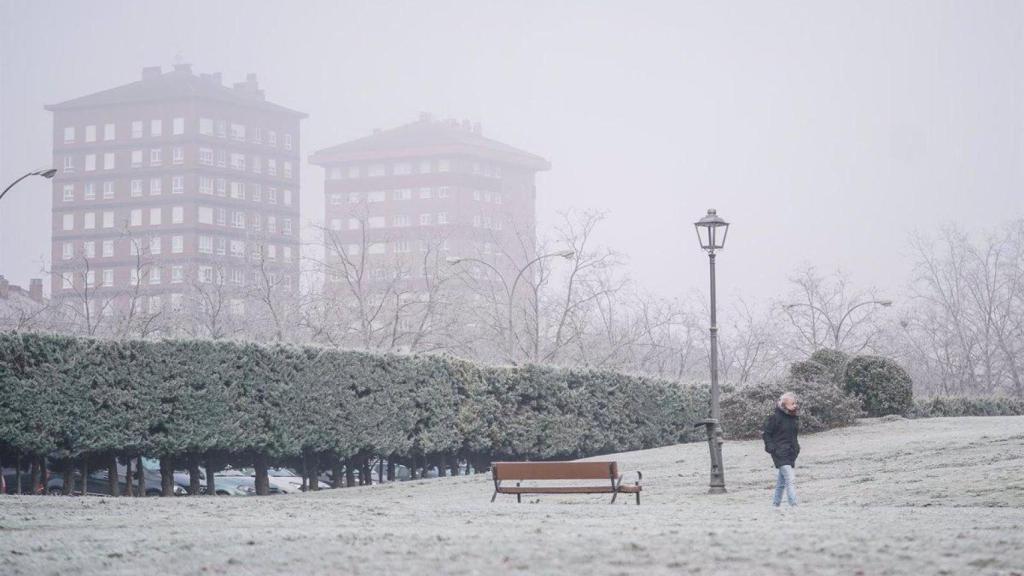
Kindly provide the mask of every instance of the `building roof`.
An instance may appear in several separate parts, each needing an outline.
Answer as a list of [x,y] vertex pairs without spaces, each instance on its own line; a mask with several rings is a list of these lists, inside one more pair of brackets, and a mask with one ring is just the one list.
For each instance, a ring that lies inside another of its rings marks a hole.
[[445,120],[437,121],[425,114],[417,121],[390,129],[376,131],[371,135],[317,151],[310,156],[310,162],[319,165],[327,165],[352,161],[440,155],[465,155],[482,157],[539,170],[550,170],[550,163],[542,157],[483,136],[479,124],[471,124],[467,121]]
[[221,73],[196,75],[191,72],[191,65],[179,64],[166,73],[159,67],[148,67],[142,69],[142,78],[138,81],[55,104],[44,106],[46,110],[55,111],[112,106],[135,103],[154,102],[168,100],[198,98],[257,108],[304,118],[307,114],[269,102],[265,98],[263,91],[259,89],[255,74],[249,74],[244,82],[236,83],[232,88],[222,85]]

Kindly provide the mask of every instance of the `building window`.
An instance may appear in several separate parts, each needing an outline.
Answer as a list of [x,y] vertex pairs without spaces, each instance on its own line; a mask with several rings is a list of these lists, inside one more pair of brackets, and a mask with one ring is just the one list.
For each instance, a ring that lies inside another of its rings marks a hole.
[[150,238],[149,245],[149,254],[154,255],[160,255],[162,252],[162,246],[161,237],[157,236]]
[[214,136],[214,131],[213,120],[209,118],[199,118],[199,132],[201,135]]
[[198,252],[202,254],[212,254],[213,250],[213,244],[212,237],[208,236],[199,236]]
[[292,258],[292,250],[290,246],[284,246],[282,249],[282,254],[284,262],[291,262]]
[[114,152],[109,152],[104,154],[104,170],[111,170],[115,169],[115,161],[116,157]]
[[171,283],[173,284],[182,283],[184,278],[183,273],[183,266],[179,265],[171,266]]
[[173,135],[180,135],[184,134],[184,130],[185,124],[183,117],[175,117],[172,122],[172,129]]
[[65,272],[60,274],[62,289],[73,289],[73,273],[69,272]]
[[227,163],[226,160],[227,156],[225,150],[218,150],[216,154],[216,165],[221,168],[226,167]]
[[208,148],[199,148],[199,163],[202,165],[212,166],[214,162],[214,154],[212,149]]
[[424,187],[419,189],[419,199],[430,199],[432,195],[432,190],[428,187]]
[[277,189],[273,187],[268,187],[268,203],[273,204],[277,204]]
[[253,213],[252,219],[251,226],[253,230],[258,232],[262,229],[261,218],[259,213]]
[[142,150],[133,150],[131,153],[131,167],[136,168],[142,166]]
[[86,154],[85,157],[85,171],[88,172],[96,170],[96,158],[95,154]]
[[292,223],[290,218],[284,218],[282,221],[282,231],[284,235],[292,235]]
[[75,140],[75,126],[66,126],[64,129],[64,143],[73,143]]
[[427,213],[428,214],[421,214],[419,218],[419,224],[422,225],[430,225],[431,223],[432,217],[431,219],[431,214]]
[[63,184],[63,202],[69,202],[74,201],[74,184]]
[[114,123],[108,123],[104,125],[104,141],[111,141],[115,139],[115,133],[116,129]]
[[201,206],[198,209],[198,222],[201,224],[213,224],[213,210],[211,207]]
[[230,164],[231,168],[236,170],[243,171],[246,169],[246,164],[245,155],[240,153],[231,153],[230,158]]
[[62,242],[62,260],[71,260],[74,256],[74,242]]
[[172,163],[175,165],[180,165],[184,163],[184,151],[183,147],[174,147],[172,150]]
[[328,171],[327,178],[330,180],[338,180],[343,178],[343,173],[341,167],[331,167]]
[[428,160],[424,160],[419,162],[419,172],[424,174],[432,172],[432,162]]
[[240,141],[245,141],[246,137],[246,129],[245,125],[232,123],[230,126],[231,136],[233,140]]
[[130,197],[142,197],[142,180],[138,179],[132,179],[130,185]]
[[162,120],[158,119],[152,119],[150,126],[150,136],[154,137],[158,137],[162,136]]
[[387,244],[382,242],[378,242],[376,243],[370,243],[367,248],[367,254],[385,254],[387,251]]
[[158,148],[156,149],[151,149],[150,154],[150,166],[158,166],[162,164],[162,150]]
[[259,127],[254,127],[253,132],[253,142],[258,143],[256,144],[262,143],[263,139],[262,133],[262,129]]
[[84,214],[84,221],[83,228],[87,230],[95,229],[96,225],[96,214],[93,212],[88,212]]
[[411,252],[410,241],[406,241],[395,241],[395,253],[407,253]]
[[450,188],[446,186],[442,186],[437,188],[437,198],[441,199],[445,199],[449,198],[450,194]]
[[448,224],[447,213],[443,212],[437,214],[437,224],[442,225]]
[[176,236],[172,236],[172,242],[171,249],[172,253],[177,254],[183,253],[183,236],[179,235],[174,235]]
[[96,142],[96,125],[87,125],[85,128],[85,142]]
[[277,176],[277,165],[275,159],[268,159],[267,162],[268,166],[267,167],[267,171],[268,175],[273,176]]
[[381,228],[385,227],[385,218],[382,216],[374,216],[367,219],[367,224],[369,228]]
[[114,181],[106,181],[102,183],[103,191],[102,195],[104,199],[113,199],[115,195],[114,190]]
[[62,227],[64,231],[69,231],[74,229],[74,214],[64,214],[62,217]]
[[252,165],[252,170],[254,174],[262,174],[262,158],[258,156],[253,156]]
[[372,191],[367,193],[366,203],[373,203],[384,202],[386,199],[386,191]]
[[287,151],[292,149],[292,135],[288,133],[284,134],[284,147]]
[[292,178],[292,163],[289,161],[283,161],[283,176],[286,178]]
[[237,211],[232,213],[232,223],[233,227],[241,229],[245,228],[246,221],[246,217],[245,212]]
[[262,198],[262,188],[259,182],[251,185],[251,199],[255,202],[261,202]]
[[222,197],[226,196],[227,182],[224,178],[217,178],[215,183],[216,193],[218,196]]
[[107,258],[113,257],[114,253],[114,245],[113,240],[103,240],[102,243],[102,257]]
[[244,258],[245,254],[245,242],[241,240],[231,240],[230,245],[230,252],[231,256],[240,258]]
[[332,218],[329,223],[329,227],[331,230],[340,231],[342,228],[342,222],[340,218]]
[[393,169],[393,174],[398,175],[407,175],[412,173],[412,164],[407,162],[402,162],[394,164]]
[[276,216],[267,216],[267,229],[268,233],[277,233],[276,224]]
[[222,256],[226,254],[226,239],[222,237],[218,237],[216,240],[216,253]]
[[[149,283],[152,285],[157,285],[161,283],[161,269],[158,267],[153,267],[149,272]],[[149,309],[150,313],[156,313],[159,309],[160,300],[158,296],[150,296],[149,301]]]
[[347,177],[351,179],[360,178],[360,168],[357,166],[350,166],[347,170]]
[[162,225],[162,210],[160,207],[150,208],[149,225]]
[[382,164],[376,164],[368,166],[368,177],[375,177],[384,176],[386,173],[386,166]]
[[450,161],[446,159],[438,160],[438,172],[449,172],[451,169]]
[[393,191],[393,197],[395,201],[403,200],[407,200],[411,199],[412,190],[408,188],[401,189],[397,189]]
[[227,134],[227,125],[226,121],[222,120],[218,120],[216,123],[216,136],[222,138],[226,138]]
[[[348,230],[358,230],[361,226],[361,221],[357,218],[348,218]],[[340,224],[336,229],[340,230]]]
[[393,225],[397,227],[407,227],[410,223],[408,215],[396,215],[393,219]]
[[142,224],[142,209],[133,209],[130,213],[130,225],[134,227],[141,226]]
[[213,179],[209,177],[204,176],[200,176],[199,181],[199,191],[201,194],[212,195],[213,193]]
[[95,187],[95,183],[89,182],[84,185],[84,193],[83,195],[85,200],[95,200],[96,196]]
[[292,204],[292,191],[289,189],[283,189],[283,201],[284,205],[289,206]]
[[480,224],[481,220],[479,215],[474,215],[473,220],[473,226],[476,227],[480,227]]
[[150,195],[162,195],[162,179],[158,177],[154,178],[151,178],[149,183]]
[[86,274],[86,280],[85,285],[90,288],[95,286],[95,270],[89,270]]
[[244,199],[244,191],[243,184],[239,182],[230,182],[230,197],[234,199]]
[[134,139],[141,138],[143,135],[143,121],[133,121],[131,124],[131,137]]
[[183,224],[183,212],[184,210],[182,206],[173,206],[172,209],[172,224]]
[[102,225],[104,229],[109,229],[114,227],[114,211],[104,211],[102,215]]
[[172,194],[182,194],[184,191],[183,176],[172,176]]
[[74,173],[75,169],[74,168],[74,160],[72,156],[65,156],[63,160],[63,173]]

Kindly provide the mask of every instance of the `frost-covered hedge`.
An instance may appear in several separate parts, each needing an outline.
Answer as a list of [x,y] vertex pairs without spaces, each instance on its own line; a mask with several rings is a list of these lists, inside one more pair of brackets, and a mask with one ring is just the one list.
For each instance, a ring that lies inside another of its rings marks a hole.
[[1007,416],[1024,415],[1024,401],[1004,397],[994,398],[933,397],[928,399],[918,399],[914,401],[914,407],[908,415],[915,418],[942,417],[982,416]]
[[696,439],[691,423],[704,417],[707,405],[706,392],[663,381],[601,371],[562,370],[539,366],[487,367],[448,357],[383,355],[314,347],[261,345],[222,341],[111,341],[49,335],[0,333],[0,449],[33,456],[57,452],[75,458],[92,455],[153,456],[173,461],[177,466],[211,454],[266,463],[311,456],[322,468],[354,460],[371,454],[423,464],[466,460],[482,466],[492,459],[539,459],[583,457],[600,453],[655,447]]
[[888,358],[867,355],[854,357],[846,365],[843,378],[845,390],[861,399],[865,411],[869,416],[902,415],[906,414],[913,408],[912,381],[906,371],[896,362]]

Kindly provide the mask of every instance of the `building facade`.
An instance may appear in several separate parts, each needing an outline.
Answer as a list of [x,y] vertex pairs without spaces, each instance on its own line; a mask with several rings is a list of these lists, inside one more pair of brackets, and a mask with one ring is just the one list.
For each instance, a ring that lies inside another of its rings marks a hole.
[[45,107],[54,115],[53,162],[59,172],[53,180],[52,237],[52,296],[95,319],[137,309],[149,314],[179,308],[191,288],[207,285],[227,286],[238,297],[229,302],[236,313],[244,312],[244,291],[262,282],[286,292],[299,290],[300,122],[307,115],[267,101],[251,73],[244,82],[224,87],[220,74],[193,74],[189,65],[177,65],[166,73],[159,67],[144,68],[140,81]]
[[342,283],[355,271],[364,283],[394,282],[396,275],[414,283],[428,274],[426,261],[472,259],[485,262],[507,276],[532,257],[535,247],[535,173],[551,168],[547,160],[483,136],[479,124],[449,120],[436,120],[425,114],[415,122],[315,152],[309,160],[325,169],[324,241],[327,289]]

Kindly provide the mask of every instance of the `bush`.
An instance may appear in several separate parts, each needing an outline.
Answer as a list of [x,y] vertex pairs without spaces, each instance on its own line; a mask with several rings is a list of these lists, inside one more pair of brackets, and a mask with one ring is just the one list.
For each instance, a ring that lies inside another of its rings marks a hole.
[[852,424],[861,413],[860,400],[846,393],[834,383],[826,379],[797,380],[791,377],[784,380],[743,387],[723,396],[722,407],[723,429],[728,438],[755,438],[760,436],[765,419],[775,408],[775,403],[784,392],[789,391],[797,394],[800,405],[800,428],[802,432],[816,432]]
[[1003,416],[1024,415],[1024,401],[1007,398],[974,398],[952,397],[934,397],[929,399],[915,400],[913,408],[908,415],[915,418],[942,417],[984,416]]
[[850,360],[846,367],[844,375],[844,389],[862,400],[864,409],[869,416],[878,417],[892,414],[905,415],[913,408],[912,382],[908,374],[893,360],[876,356],[857,356]]
[[849,356],[843,352],[838,350],[824,348],[816,351],[811,355],[809,361],[816,363],[824,367],[827,375],[832,381],[838,385],[842,386],[844,372],[849,361]]

